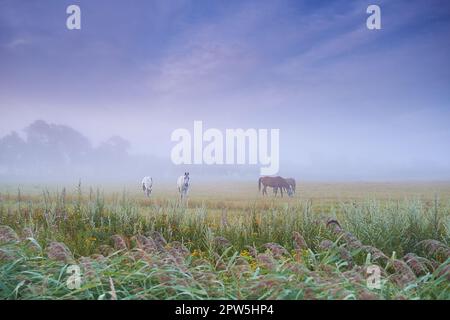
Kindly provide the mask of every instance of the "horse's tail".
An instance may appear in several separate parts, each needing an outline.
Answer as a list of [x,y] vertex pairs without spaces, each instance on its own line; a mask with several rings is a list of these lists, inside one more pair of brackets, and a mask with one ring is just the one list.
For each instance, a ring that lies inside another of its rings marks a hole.
[[262,177],[260,177],[258,183],[258,188],[260,192],[261,190]]

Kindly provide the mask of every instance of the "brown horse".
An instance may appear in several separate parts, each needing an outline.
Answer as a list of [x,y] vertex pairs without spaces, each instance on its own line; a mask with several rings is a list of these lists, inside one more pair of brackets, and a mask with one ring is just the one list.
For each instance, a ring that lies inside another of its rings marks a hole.
[[266,189],[267,187],[271,187],[276,191],[280,189],[281,193],[281,197],[283,197],[283,189],[286,190],[289,196],[292,196],[292,190],[290,186],[286,181],[286,180],[281,177],[277,176],[278,177],[269,177],[265,176],[267,177],[260,177],[258,183],[259,191],[261,191],[261,185],[263,185],[262,195],[267,195],[267,191]]

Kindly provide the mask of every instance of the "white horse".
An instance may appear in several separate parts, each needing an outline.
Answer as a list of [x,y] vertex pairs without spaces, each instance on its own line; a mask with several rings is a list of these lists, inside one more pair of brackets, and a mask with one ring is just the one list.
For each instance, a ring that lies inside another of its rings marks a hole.
[[149,197],[152,191],[152,189],[153,181],[151,177],[147,176],[143,178],[142,183],[142,188],[146,196]]
[[190,183],[190,181],[189,172],[185,172],[185,174],[179,177],[177,181],[177,185],[179,193],[180,193],[181,200],[186,197],[189,189]]

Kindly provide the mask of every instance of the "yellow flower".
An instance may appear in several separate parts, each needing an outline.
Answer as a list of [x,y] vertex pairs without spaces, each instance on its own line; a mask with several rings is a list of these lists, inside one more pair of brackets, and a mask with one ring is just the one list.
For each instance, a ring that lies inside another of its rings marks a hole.
[[93,242],[97,240],[95,237],[88,237],[86,240],[86,242],[90,243],[88,242]]
[[196,249],[192,252],[191,256],[196,257],[201,257],[203,254],[200,250]]
[[250,257],[250,254],[248,250],[243,250],[240,252],[240,256],[245,257]]

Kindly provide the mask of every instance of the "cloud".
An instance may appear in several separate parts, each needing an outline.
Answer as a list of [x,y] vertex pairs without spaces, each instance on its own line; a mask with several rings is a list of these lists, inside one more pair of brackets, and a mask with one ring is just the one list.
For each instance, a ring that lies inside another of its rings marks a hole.
[[241,48],[228,46],[220,43],[211,41],[212,42],[189,46],[190,47],[179,52],[176,52],[167,57],[159,66],[156,66],[156,75],[151,77],[150,82],[150,87],[158,93],[168,94],[172,94],[192,92],[192,90],[209,90],[217,86],[229,84],[229,76],[243,72],[251,65],[251,61],[246,58],[245,53]]
[[32,43],[32,41],[28,39],[22,38],[15,38],[5,45],[6,48],[13,50],[19,47],[25,46]]

